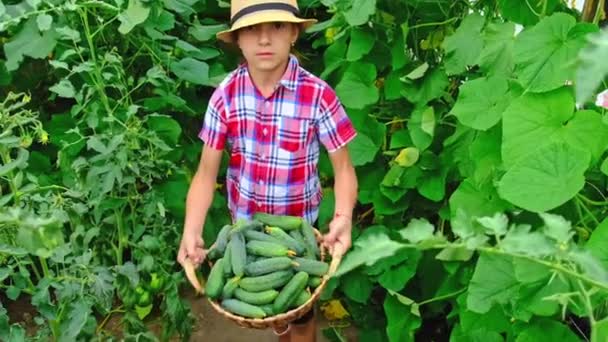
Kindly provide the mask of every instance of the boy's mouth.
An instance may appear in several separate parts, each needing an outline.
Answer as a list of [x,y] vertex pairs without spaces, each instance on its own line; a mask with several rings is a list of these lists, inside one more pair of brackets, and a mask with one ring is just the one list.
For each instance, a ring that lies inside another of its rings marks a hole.
[[273,53],[269,52],[260,52],[256,54],[257,56],[264,57],[268,57],[273,55]]

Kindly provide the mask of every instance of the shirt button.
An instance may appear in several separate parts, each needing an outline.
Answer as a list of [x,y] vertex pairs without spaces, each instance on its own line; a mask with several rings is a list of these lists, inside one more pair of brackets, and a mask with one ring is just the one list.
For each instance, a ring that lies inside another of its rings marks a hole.
[[263,134],[265,137],[268,133],[268,130],[269,129],[265,128],[263,130]]

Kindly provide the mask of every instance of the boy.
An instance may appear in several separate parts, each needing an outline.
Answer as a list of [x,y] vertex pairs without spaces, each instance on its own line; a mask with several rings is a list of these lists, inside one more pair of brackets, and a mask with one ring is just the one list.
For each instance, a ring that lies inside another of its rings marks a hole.
[[[229,208],[233,219],[249,218],[256,212],[300,216],[313,224],[317,219],[321,194],[317,167],[320,143],[328,150],[335,177],[335,215],[329,225],[329,233],[324,236],[324,242],[331,252],[336,248],[344,254],[351,244],[352,211],[356,202],[357,180],[346,146],[357,134],[334,91],[323,81],[300,67],[297,59],[289,52],[301,31],[317,21],[299,18],[297,0],[270,1],[232,0],[231,5],[231,29],[217,33],[218,39],[238,45],[246,61],[223,80],[211,97],[200,136],[204,144],[199,166],[188,192],[184,230],[178,254],[180,264],[187,257],[199,265],[206,255],[202,238],[202,228],[212,200],[223,149],[229,144],[230,157],[226,182]],[[314,341],[315,331],[312,309],[306,318],[292,324],[281,334],[280,341]]]

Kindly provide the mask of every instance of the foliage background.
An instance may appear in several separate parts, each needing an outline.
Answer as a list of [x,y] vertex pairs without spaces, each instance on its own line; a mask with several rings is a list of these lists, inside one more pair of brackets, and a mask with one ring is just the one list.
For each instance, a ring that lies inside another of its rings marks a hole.
[[[588,24],[565,1],[485,0],[475,1],[425,0],[300,0],[303,15],[321,20],[297,44],[302,65],[333,85],[360,134],[350,147],[360,184],[353,247],[324,297],[349,312],[344,322],[357,325],[361,340],[407,341],[430,336],[457,341],[538,340],[542,338],[603,341],[607,337],[608,239],[608,116],[592,100],[598,89],[606,88],[604,68],[595,63],[606,52],[606,35],[597,35],[599,15]],[[225,1],[205,0],[25,0],[0,3],[0,99],[0,282],[2,301],[29,298],[38,311],[36,339],[51,336],[59,340],[104,338],[106,318],[122,313],[125,339],[188,338],[193,322],[187,303],[178,295],[185,278],[174,262],[181,231],[186,191],[201,149],[197,135],[212,88],[240,61],[237,50],[214,41],[214,33],[225,28],[229,10]],[[224,164],[203,238],[210,244],[228,218],[223,187]],[[332,171],[326,154],[320,162],[324,191],[319,226],[325,230],[333,211]],[[0,306],[0,340],[25,340],[25,329],[9,321],[6,310]],[[163,335],[155,338],[143,323],[153,312],[165,321]],[[329,338],[340,340],[340,328],[326,331]]]

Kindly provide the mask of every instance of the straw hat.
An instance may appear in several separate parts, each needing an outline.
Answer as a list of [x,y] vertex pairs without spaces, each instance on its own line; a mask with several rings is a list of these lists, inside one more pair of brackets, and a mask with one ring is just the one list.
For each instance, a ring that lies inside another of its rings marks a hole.
[[304,30],[318,21],[315,19],[305,19],[299,17],[299,10],[297,0],[277,0],[273,1],[255,0],[231,0],[231,28],[216,34],[217,38],[225,42],[231,43],[233,39],[232,33],[241,28],[267,22],[290,22],[300,24]]

